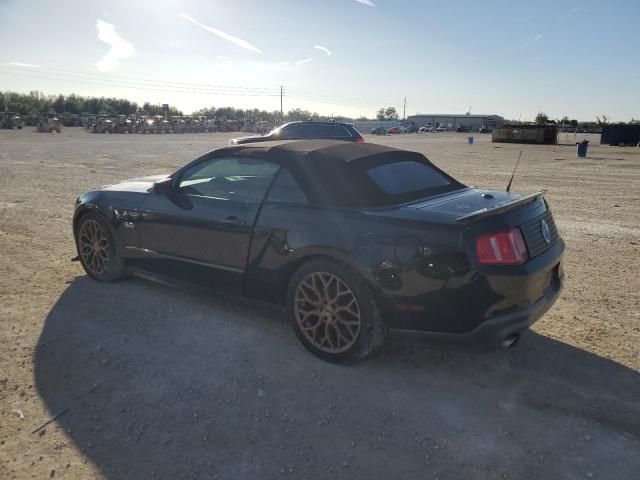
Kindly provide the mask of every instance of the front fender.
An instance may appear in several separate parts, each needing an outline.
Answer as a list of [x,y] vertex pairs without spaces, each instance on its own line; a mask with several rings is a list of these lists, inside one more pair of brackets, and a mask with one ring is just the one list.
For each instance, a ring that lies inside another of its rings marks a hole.
[[137,245],[137,229],[133,228],[125,228],[124,223],[127,218],[121,212],[137,212],[143,200],[145,195],[137,192],[91,191],[80,196],[76,201],[73,219],[73,230],[74,238],[77,237],[78,220],[89,211],[99,215],[104,219],[110,230],[115,240],[118,253],[122,256],[126,256],[126,252],[123,247],[130,245]]

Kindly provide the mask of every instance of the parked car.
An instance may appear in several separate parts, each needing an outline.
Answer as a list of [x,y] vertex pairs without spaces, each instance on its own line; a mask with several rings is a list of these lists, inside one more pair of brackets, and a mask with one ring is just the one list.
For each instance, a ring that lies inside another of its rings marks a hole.
[[402,133],[402,129],[399,127],[392,127],[388,129],[386,133],[389,134],[400,134]]
[[131,274],[176,284],[193,284],[285,306],[295,334],[309,351],[326,360],[343,363],[360,359],[380,348],[390,329],[404,329],[443,339],[461,340],[491,348],[513,346],[524,331],[554,304],[562,287],[564,243],[557,232],[549,206],[542,192],[526,195],[468,187],[441,170],[421,154],[372,144],[359,145],[340,141],[308,141],[257,143],[220,149],[205,154],[171,174],[132,179],[83,194],[76,200],[73,227],[79,260],[90,278],[107,283]]
[[448,130],[447,127],[443,126],[439,126],[434,130],[437,132],[444,132]]
[[377,126],[379,127],[375,127],[371,130],[371,134],[374,135],[385,135],[387,130],[386,129],[386,128],[382,126]]
[[469,132],[470,130],[470,128],[465,126],[459,126],[456,128],[456,132],[460,133],[465,132]]
[[414,133],[418,132],[418,127],[415,125],[410,125],[405,128],[405,133]]
[[427,126],[424,126],[419,129],[420,134],[421,133],[424,133],[433,132],[433,126],[429,126],[431,125]]
[[363,143],[364,139],[358,130],[352,124],[340,122],[328,121],[298,121],[284,124],[265,135],[250,136],[235,138],[229,142],[233,145],[278,140],[309,139],[329,139]]
[[492,133],[493,129],[492,128],[487,126],[484,126],[479,129],[479,133]]

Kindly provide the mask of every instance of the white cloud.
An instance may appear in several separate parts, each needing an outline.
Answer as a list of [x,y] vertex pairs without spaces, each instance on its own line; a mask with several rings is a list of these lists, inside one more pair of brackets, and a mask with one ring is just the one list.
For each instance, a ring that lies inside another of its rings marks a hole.
[[296,65],[297,66],[303,65],[312,61],[314,59],[310,58],[307,58],[296,62],[295,66]]
[[354,0],[357,2],[371,7],[375,7],[376,6],[372,0]]
[[227,63],[231,63],[231,59],[229,57],[223,56],[216,56],[216,59]]
[[107,72],[117,69],[121,64],[120,60],[133,57],[136,53],[134,48],[129,42],[125,40],[117,33],[114,25],[97,19],[96,25],[98,32],[98,39],[108,44],[111,48],[101,60],[95,64],[98,69],[103,72]]
[[328,56],[332,56],[332,52],[326,47],[318,45],[317,45],[312,48],[319,50],[323,52]]
[[558,22],[562,22],[576,15],[580,10],[580,8],[576,7],[574,7],[559,17],[557,19]]
[[31,64],[19,62],[9,62],[8,65],[26,68],[40,68],[40,66],[38,65]]
[[532,45],[537,42],[543,38],[543,35],[539,33],[540,34],[536,34],[531,40],[525,42],[522,46],[524,47],[528,47]]
[[220,30],[203,24],[186,14],[180,12],[179,16],[200,27],[221,38],[245,49],[257,53],[261,53],[263,52],[247,41],[239,38]]

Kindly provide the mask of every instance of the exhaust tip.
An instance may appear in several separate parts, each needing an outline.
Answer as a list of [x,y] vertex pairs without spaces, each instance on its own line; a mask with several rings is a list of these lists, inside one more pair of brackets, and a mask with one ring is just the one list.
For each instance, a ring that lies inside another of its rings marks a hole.
[[516,333],[509,336],[504,339],[501,343],[501,347],[505,349],[512,348],[516,346],[519,341],[520,337],[520,333]]

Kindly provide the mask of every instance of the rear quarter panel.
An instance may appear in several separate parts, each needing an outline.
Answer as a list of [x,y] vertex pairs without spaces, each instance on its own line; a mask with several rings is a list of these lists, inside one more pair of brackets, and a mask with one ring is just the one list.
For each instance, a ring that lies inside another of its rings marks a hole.
[[288,281],[293,272],[305,261],[318,256],[330,257],[345,263],[362,275],[377,294],[384,309],[390,313],[394,310],[394,304],[406,298],[429,295],[442,290],[451,279],[468,271],[467,257],[461,249],[461,231],[459,226],[430,224],[377,216],[359,212],[323,209],[310,207],[267,203],[263,208],[256,224],[249,257],[245,289],[247,295],[258,299],[283,303]]

